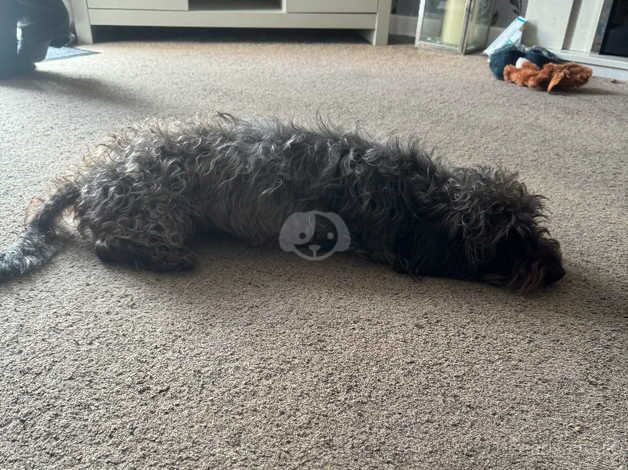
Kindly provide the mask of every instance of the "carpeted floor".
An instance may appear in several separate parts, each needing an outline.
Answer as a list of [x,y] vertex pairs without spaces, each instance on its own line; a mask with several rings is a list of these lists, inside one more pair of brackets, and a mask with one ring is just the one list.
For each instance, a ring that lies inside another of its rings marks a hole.
[[241,115],[270,114],[307,120],[319,113],[347,126],[357,122],[377,136],[418,133],[430,147],[457,164],[499,164],[518,170],[531,189],[549,196],[552,232],[562,241],[568,275],[555,289],[525,297],[482,285],[428,278],[418,282],[350,256],[339,254],[322,263],[307,262],[277,249],[253,249],[228,239],[200,248],[202,268],[184,275],[159,275],[102,265],[88,249],[76,243],[33,277],[0,286],[0,468],[211,468],[215,467],[458,468],[627,468],[628,248],[627,242],[628,84],[594,78],[585,89],[567,94],[534,92],[491,80],[484,57],[463,57],[402,45],[374,48],[365,43],[293,42],[270,38],[258,43],[248,36],[209,41],[100,43],[92,47],[102,54],[40,65],[36,78],[0,83],[0,246],[6,246],[20,233],[24,210],[33,196],[45,194],[50,180],[80,161],[85,150],[107,132],[146,116],[226,111]]

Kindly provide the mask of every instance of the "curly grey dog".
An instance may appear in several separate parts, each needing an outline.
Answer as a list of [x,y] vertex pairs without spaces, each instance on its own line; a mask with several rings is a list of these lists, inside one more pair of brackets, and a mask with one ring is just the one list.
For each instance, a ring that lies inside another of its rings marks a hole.
[[392,266],[395,270],[417,276],[428,275],[480,281],[527,290],[554,283],[564,276],[559,245],[539,222],[544,218],[541,196],[530,194],[512,173],[484,167],[452,168],[431,157],[414,142],[406,143],[393,139],[380,144],[357,131],[344,131],[321,124],[313,130],[272,118],[240,119],[222,113],[213,119],[148,121],[109,137],[88,158],[85,167],[59,185],[58,190],[37,209],[23,236],[0,256],[0,281],[25,274],[47,262],[62,245],[63,239],[58,220],[65,209],[71,209],[80,233],[93,242],[97,255],[104,261],[125,263],[150,270],[165,271],[193,268],[195,260],[189,241],[200,233],[222,231],[255,244],[276,243],[283,223],[291,214],[300,211],[317,210],[339,214],[351,232],[351,250]]

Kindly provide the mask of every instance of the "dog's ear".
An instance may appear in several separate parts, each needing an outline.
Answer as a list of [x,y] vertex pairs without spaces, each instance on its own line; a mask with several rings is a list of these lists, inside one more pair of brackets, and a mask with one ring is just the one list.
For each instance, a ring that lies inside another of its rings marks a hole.
[[396,271],[419,276],[423,275],[446,276],[457,278],[465,278],[469,276],[461,244],[448,238],[446,229],[436,222],[417,219],[407,226],[400,228],[395,241],[396,258],[393,263],[393,267]]

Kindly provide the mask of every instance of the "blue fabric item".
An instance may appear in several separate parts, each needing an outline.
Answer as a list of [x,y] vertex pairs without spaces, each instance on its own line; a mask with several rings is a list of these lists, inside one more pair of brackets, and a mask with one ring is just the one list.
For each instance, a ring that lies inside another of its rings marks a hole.
[[76,48],[68,47],[63,47],[59,48],[49,47],[47,51],[47,54],[44,60],[46,61],[57,60],[82,56],[94,54],[97,54],[97,52]]
[[525,55],[525,48],[522,46],[510,44],[503,47],[494,52],[489,58],[489,67],[494,76],[499,80],[503,80],[503,71],[506,65],[515,64],[517,60]]
[[541,68],[547,63],[560,63],[565,62],[554,54],[548,50],[542,47],[538,46],[533,46],[528,49],[525,54],[524,57],[536,65]]

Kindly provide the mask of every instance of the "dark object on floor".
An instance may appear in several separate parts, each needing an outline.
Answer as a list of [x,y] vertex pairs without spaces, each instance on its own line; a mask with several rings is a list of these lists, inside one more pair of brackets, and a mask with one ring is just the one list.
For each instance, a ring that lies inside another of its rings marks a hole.
[[[70,28],[69,16],[62,0],[1,0],[0,5],[0,78],[6,78],[32,71],[35,63],[44,60],[49,46],[58,47],[66,46],[72,39]],[[21,31],[21,38],[18,44],[17,33],[18,26]]]
[[489,57],[489,67],[494,76],[500,80],[503,80],[503,71],[505,66],[511,64],[515,64],[518,59],[524,55],[524,53],[520,45],[508,45],[500,49],[499,49]]
[[550,92],[554,89],[561,90],[566,90],[582,86],[587,83],[592,74],[592,69],[588,67],[573,63],[558,64],[548,63],[541,68],[530,62],[525,62],[519,69],[514,65],[507,65],[504,69],[504,79],[520,86],[525,86],[531,88],[538,88]]
[[539,46],[528,47],[521,45],[507,45],[493,53],[489,58],[489,67],[494,76],[500,80],[504,79],[503,73],[504,69],[507,65],[514,65],[519,58],[525,58],[540,68],[549,63],[554,63],[559,64],[565,62],[548,50]]
[[[550,237],[544,225],[543,197],[530,193],[514,174],[488,167],[450,167],[432,158],[414,142],[403,144],[397,138],[380,144],[355,131],[348,132],[322,124],[312,129],[268,118],[245,120],[222,114],[212,120],[151,120],[111,136],[90,155],[85,169],[68,180],[35,212],[24,235],[0,256],[0,281],[22,276],[47,262],[62,245],[56,219],[67,209],[71,209],[81,234],[92,242],[100,259],[160,271],[190,269],[196,262],[189,241],[210,228],[256,244],[277,244],[283,224],[295,213],[313,211],[337,214],[345,223],[350,235],[350,249],[375,261],[387,263],[397,271],[410,274],[440,276],[505,285],[525,291],[552,284],[564,276],[558,242]],[[326,240],[312,240],[313,244],[323,245]]]

